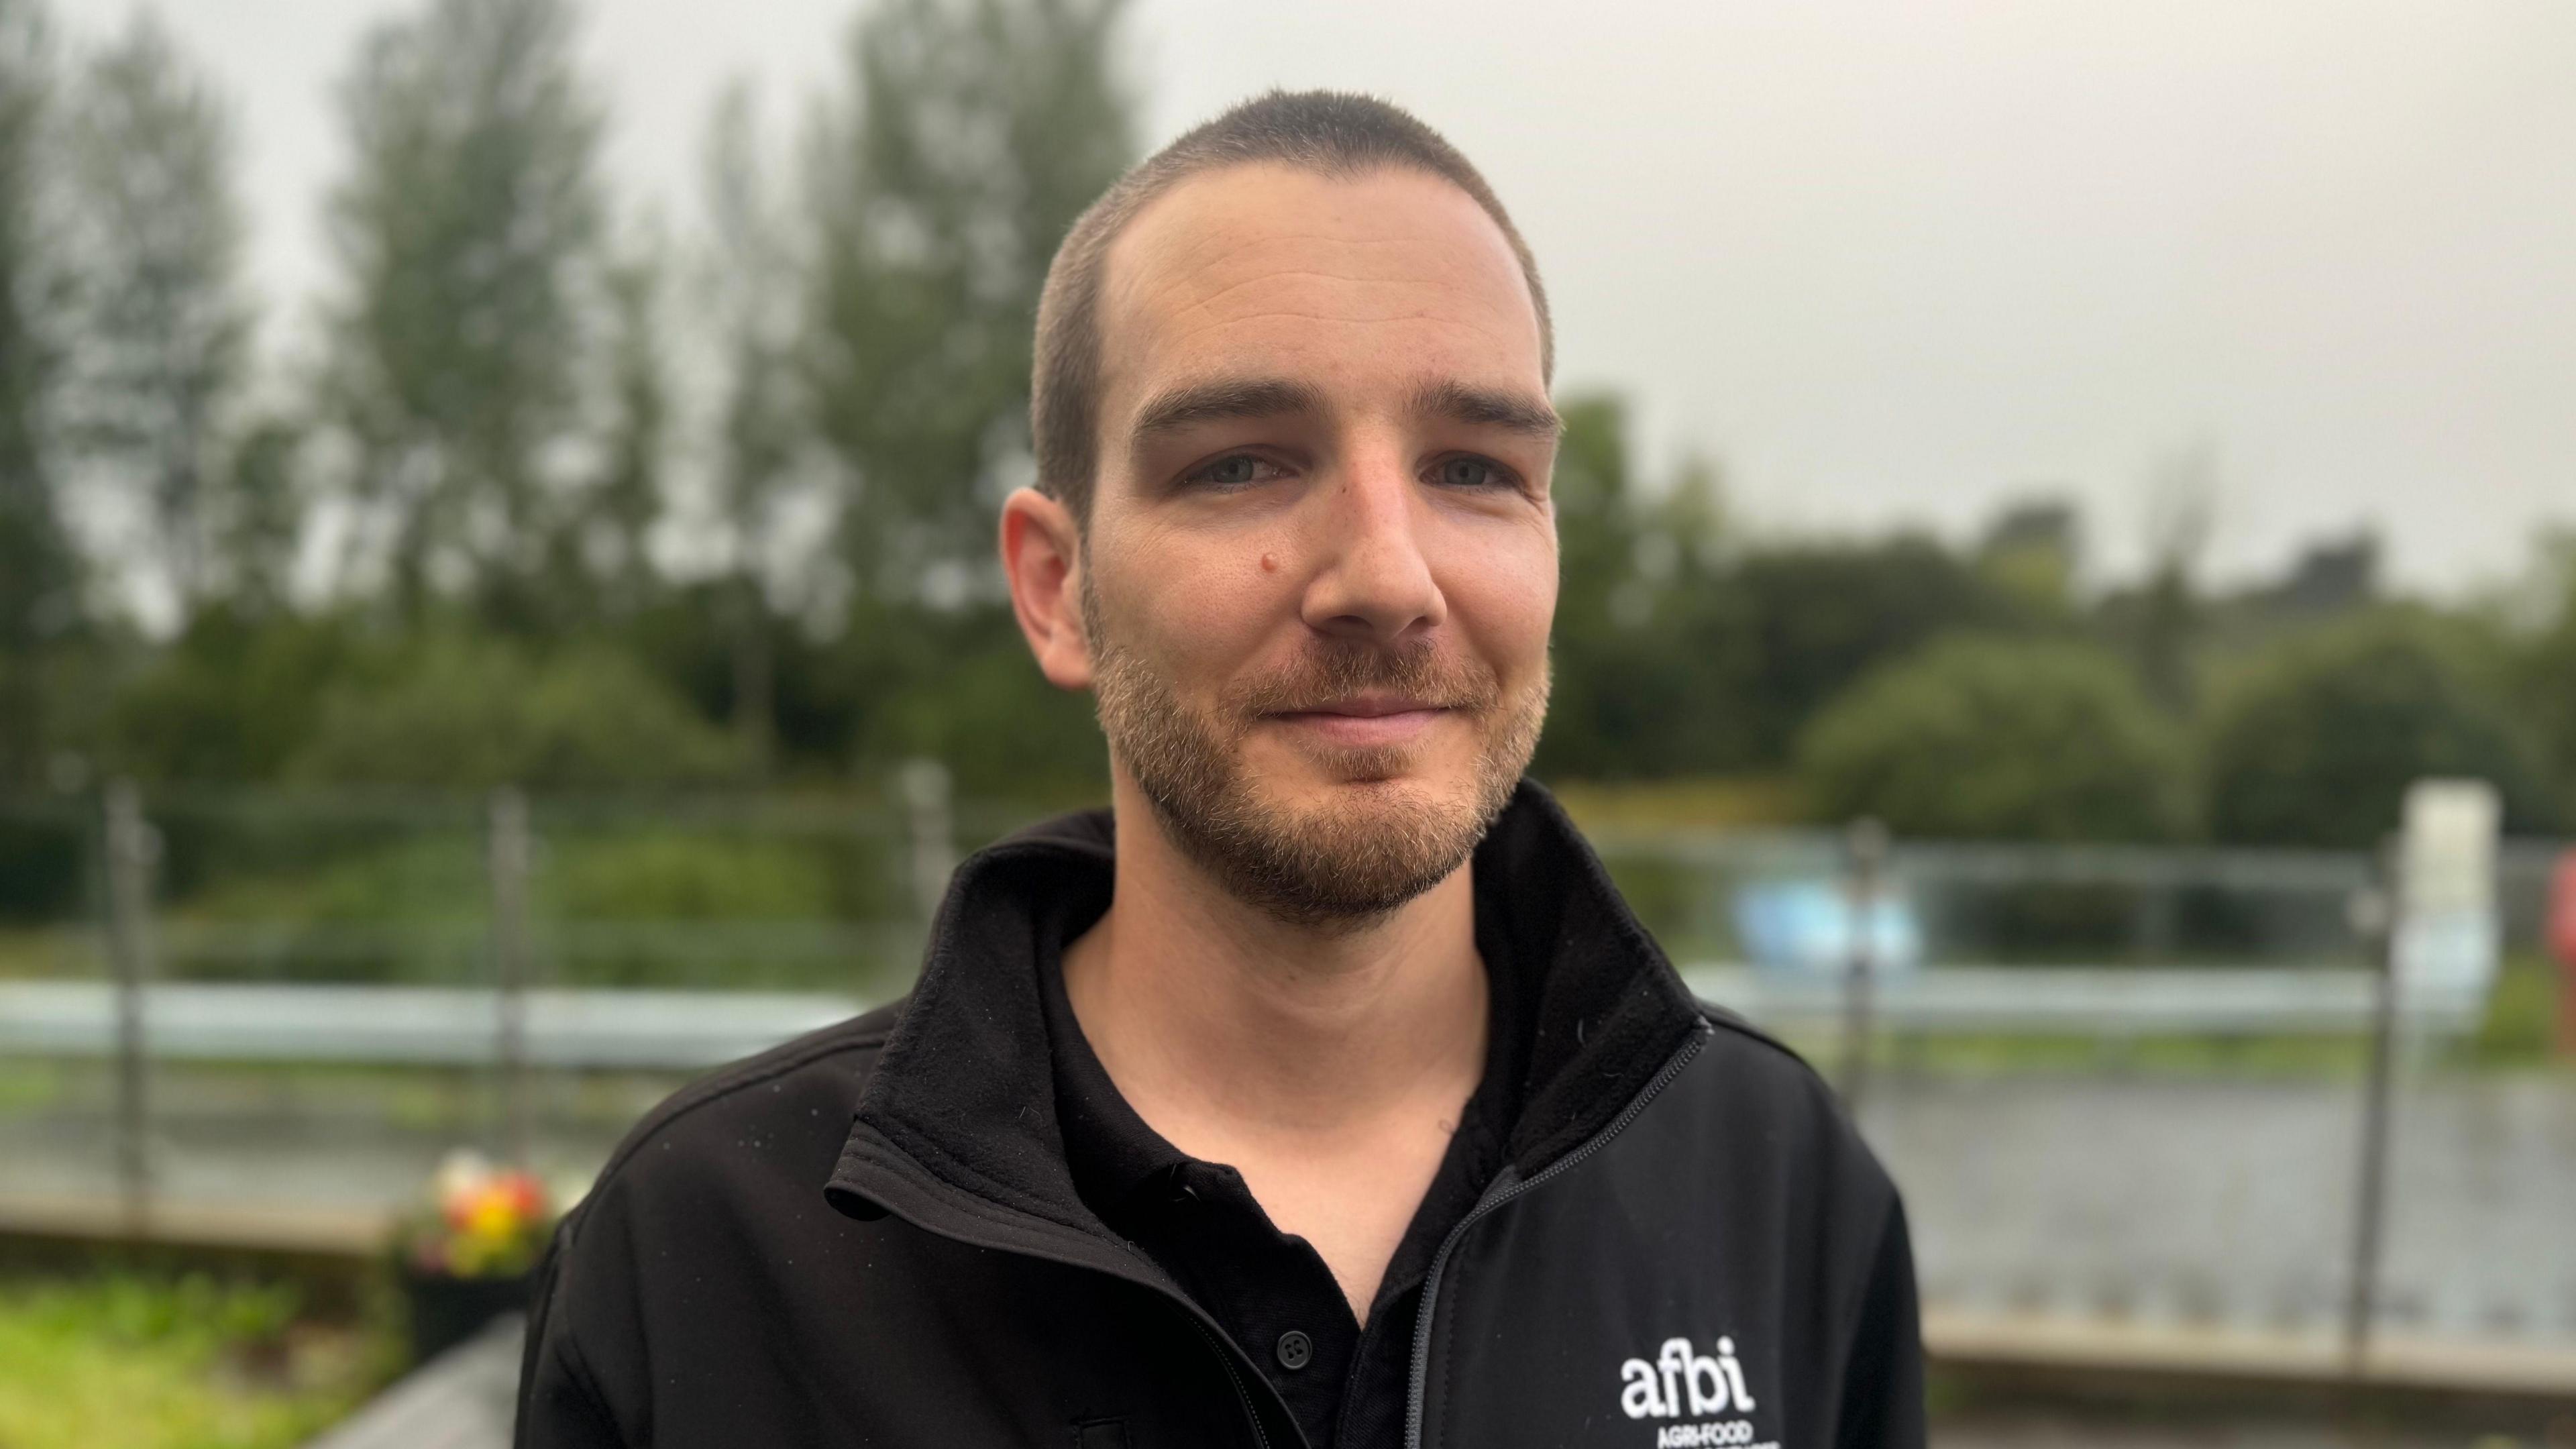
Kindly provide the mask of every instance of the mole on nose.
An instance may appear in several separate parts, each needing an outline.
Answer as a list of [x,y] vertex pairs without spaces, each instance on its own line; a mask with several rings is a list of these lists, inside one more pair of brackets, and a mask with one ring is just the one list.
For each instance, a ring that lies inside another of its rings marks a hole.
[[1277,563],[1274,556],[1269,553],[1263,553],[1260,558],[1260,566],[1266,572],[1276,571]]

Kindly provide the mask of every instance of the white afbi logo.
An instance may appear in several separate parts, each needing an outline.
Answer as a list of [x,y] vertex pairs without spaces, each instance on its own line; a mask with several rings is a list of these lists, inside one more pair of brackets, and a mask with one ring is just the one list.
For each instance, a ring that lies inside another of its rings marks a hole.
[[1639,1358],[1626,1359],[1619,1368],[1624,1387],[1620,1399],[1622,1411],[1631,1419],[1678,1417],[1686,1412],[1696,1415],[1751,1411],[1755,1407],[1731,1338],[1722,1336],[1716,1340],[1716,1357],[1697,1354],[1687,1338],[1667,1339],[1653,1364]]

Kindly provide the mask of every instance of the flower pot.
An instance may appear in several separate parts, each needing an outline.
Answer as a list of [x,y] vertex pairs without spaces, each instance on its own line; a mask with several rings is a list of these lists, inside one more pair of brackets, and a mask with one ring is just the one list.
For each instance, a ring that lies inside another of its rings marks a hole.
[[467,1278],[407,1270],[403,1276],[406,1291],[413,1363],[422,1363],[471,1338],[501,1314],[525,1311],[530,1301],[532,1275]]

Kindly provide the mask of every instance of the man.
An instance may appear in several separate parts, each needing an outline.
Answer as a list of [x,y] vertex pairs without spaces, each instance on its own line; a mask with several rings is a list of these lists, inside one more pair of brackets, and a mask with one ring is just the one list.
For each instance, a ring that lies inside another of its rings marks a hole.
[[1351,96],[1270,94],[1193,131],[1125,177],[1078,222],[1053,263],[1039,317],[1032,415],[1041,483],[1005,503],[999,543],[1018,618],[1048,679],[1095,693],[1112,765],[1112,810],[1041,825],[959,868],[910,999],[761,1056],[683,1092],[636,1129],[556,1240],[532,1322],[519,1425],[523,1445],[1624,1446],[1915,1446],[1923,1437],[1913,1281],[1899,1200],[1818,1081],[1781,1046],[1691,998],[1548,795],[1519,779],[1540,733],[1556,575],[1550,325],[1530,254],[1478,173],[1437,135],[1390,105]]

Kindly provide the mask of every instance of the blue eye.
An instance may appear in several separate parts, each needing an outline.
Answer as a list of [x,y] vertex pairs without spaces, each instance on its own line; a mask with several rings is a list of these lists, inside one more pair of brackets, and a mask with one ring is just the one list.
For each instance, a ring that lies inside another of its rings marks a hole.
[[1237,454],[1220,458],[1194,471],[1187,481],[1222,487],[1243,486],[1264,481],[1275,474],[1275,466],[1255,455]]
[[1443,486],[1469,490],[1477,490],[1509,485],[1510,477],[1498,465],[1486,459],[1472,456],[1459,456],[1447,459],[1438,465],[1436,476]]

